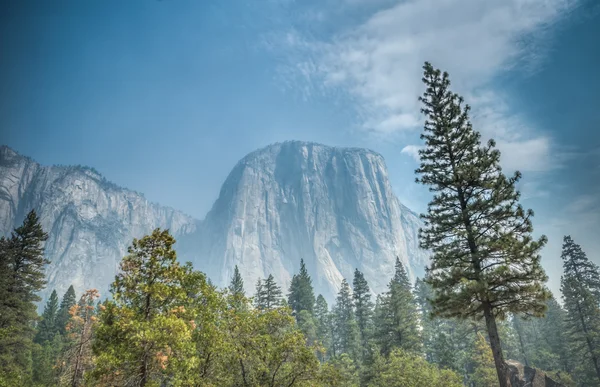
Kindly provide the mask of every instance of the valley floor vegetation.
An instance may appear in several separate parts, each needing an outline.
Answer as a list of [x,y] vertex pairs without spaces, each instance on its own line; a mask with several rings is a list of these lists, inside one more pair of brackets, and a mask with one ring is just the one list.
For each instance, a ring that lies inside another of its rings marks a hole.
[[374,297],[362,273],[356,269],[352,279],[344,280],[331,308],[321,294],[316,296],[304,261],[285,292],[270,275],[255,284],[255,293],[248,296],[237,265],[228,288],[219,289],[200,271],[177,260],[173,236],[160,228],[132,243],[107,296],[92,288],[77,296],[72,286],[61,298],[53,290],[40,317],[37,313],[38,293],[45,287],[44,243],[47,237],[33,209],[11,235],[0,239],[0,387],[29,386],[254,386],[486,387],[511,385],[505,358],[541,369],[566,386],[600,386],[600,276],[598,266],[591,262],[571,237],[565,236],[563,247],[562,305],[545,286],[546,277],[538,253],[547,240],[531,238],[533,211],[522,209],[515,186],[521,174],[506,178],[499,165],[500,156],[493,141],[481,146],[479,133],[472,129],[462,98],[450,92],[448,75],[425,63],[423,111],[427,118],[418,180],[434,192],[420,235],[421,246],[433,254],[425,277],[412,284],[402,263],[398,258],[386,291]]

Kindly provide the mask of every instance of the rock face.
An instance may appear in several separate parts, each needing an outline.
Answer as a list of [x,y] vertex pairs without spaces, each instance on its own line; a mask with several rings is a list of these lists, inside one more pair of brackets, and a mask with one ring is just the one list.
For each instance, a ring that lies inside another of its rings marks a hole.
[[47,269],[48,283],[45,293],[55,288],[60,295],[73,283],[77,294],[82,294],[83,290],[94,287],[100,289],[102,296],[107,295],[108,286],[113,280],[120,260],[134,237],[141,237],[157,227],[168,228],[176,235],[194,232],[197,224],[195,220],[178,211],[149,202],[141,194],[121,188],[107,181],[92,168],[76,167],[42,166],[30,159],[20,155],[4,145],[0,150],[0,235],[8,235],[13,228],[20,225],[25,216],[32,208],[36,210],[44,228],[50,235],[45,247],[47,256],[52,262]]
[[507,361],[512,387],[565,387],[565,385],[556,381],[551,378],[541,370],[526,366],[514,360]]
[[0,147],[0,235],[5,235],[21,223],[26,213],[32,208],[36,209],[44,228],[50,235],[46,245],[47,256],[52,262],[48,269],[48,291],[55,288],[60,295],[72,283],[79,295],[85,288],[96,287],[106,296],[120,261],[134,237],[141,237],[157,227],[168,228],[177,239],[178,256],[183,260],[190,260],[219,286],[227,285],[237,263],[244,278],[247,292],[253,294],[256,280],[272,274],[286,292],[292,275],[299,271],[300,259],[304,258],[316,291],[332,301],[344,276],[351,282],[355,267],[362,271],[374,292],[382,292],[393,274],[395,257],[400,257],[412,277],[423,274],[428,255],[418,248],[417,232],[421,223],[417,216],[398,201],[391,188],[383,158],[377,153],[363,149],[335,148],[312,143],[288,142],[272,145],[249,154],[236,165],[222,186],[219,197],[202,223],[178,211],[149,202],[141,194],[113,185],[91,168],[77,167],[42,166],[6,147]]
[[272,145],[249,154],[236,165],[223,185],[218,199],[204,220],[199,235],[197,265],[221,284],[226,284],[232,275],[234,266],[238,265],[243,275],[247,290],[252,292],[257,279],[273,274],[278,283],[286,290],[293,274],[298,272],[301,258],[305,261],[317,292],[333,300],[344,277],[351,282],[355,268],[361,269],[374,292],[383,292],[393,274],[395,259],[399,257],[413,277],[417,274],[421,275],[427,260],[427,254],[418,248],[417,232],[421,223],[417,216],[398,201],[391,188],[385,163],[381,155],[364,149],[335,148],[317,144],[293,141]]

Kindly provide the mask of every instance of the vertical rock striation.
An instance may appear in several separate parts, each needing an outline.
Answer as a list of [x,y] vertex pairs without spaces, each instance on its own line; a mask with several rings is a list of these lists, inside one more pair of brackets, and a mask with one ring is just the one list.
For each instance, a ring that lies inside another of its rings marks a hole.
[[418,248],[418,229],[421,223],[418,217],[398,201],[391,188],[385,163],[381,155],[365,149],[328,147],[320,144],[293,141],[272,145],[249,154],[236,165],[222,186],[219,197],[204,221],[200,232],[196,262],[220,284],[225,284],[231,276],[235,265],[239,266],[249,291],[257,279],[273,274],[278,283],[287,288],[292,275],[298,271],[301,257],[306,263],[317,291],[323,293],[329,300],[333,299],[344,277],[351,280],[355,268],[361,269],[374,292],[383,292],[393,273],[395,258],[399,256],[412,276],[421,275],[427,260],[427,254]]

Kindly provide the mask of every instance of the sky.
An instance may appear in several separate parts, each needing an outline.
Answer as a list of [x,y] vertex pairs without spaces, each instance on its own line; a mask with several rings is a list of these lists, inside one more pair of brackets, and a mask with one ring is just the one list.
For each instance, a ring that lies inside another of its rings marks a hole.
[[594,261],[600,264],[600,195],[600,76],[600,4],[593,0],[328,0],[194,1],[172,0],[0,1],[0,142],[44,164],[79,164],[92,166],[113,182],[145,194],[146,198],[181,210],[201,220],[210,208],[230,170],[245,154],[271,143],[292,139],[313,141],[336,146],[368,147],[384,155],[395,192],[403,203],[418,212],[423,212],[430,197],[426,189],[413,183],[423,121],[417,97],[422,93],[421,68],[425,60],[450,73],[453,88],[472,106],[472,122],[485,139],[496,139],[505,172],[522,171],[522,204],[535,210],[534,226],[536,235],[546,234],[550,240],[543,252],[543,263],[550,277],[550,289],[558,292],[561,269],[560,249],[563,235],[570,233]]

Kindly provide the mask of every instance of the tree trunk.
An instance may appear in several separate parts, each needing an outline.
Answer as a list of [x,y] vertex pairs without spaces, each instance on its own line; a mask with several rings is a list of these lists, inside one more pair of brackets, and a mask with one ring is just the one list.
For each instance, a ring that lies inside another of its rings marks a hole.
[[497,371],[500,387],[511,387],[508,371],[508,367],[504,361],[501,345],[495,318],[489,305],[484,305],[484,315],[485,317],[487,330],[494,359],[495,366]]

